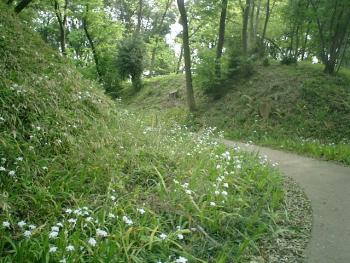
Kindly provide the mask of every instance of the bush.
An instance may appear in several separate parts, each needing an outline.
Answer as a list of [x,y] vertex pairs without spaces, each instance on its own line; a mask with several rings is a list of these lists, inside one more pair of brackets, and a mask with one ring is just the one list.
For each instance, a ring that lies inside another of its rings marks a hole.
[[240,56],[233,56],[230,61],[229,65],[229,69],[228,73],[230,78],[237,78],[241,77],[245,78],[250,76],[255,73],[254,72],[254,64],[251,58],[247,58]]
[[219,80],[217,78],[215,74],[215,50],[211,49],[207,49],[207,50],[200,52],[198,55],[200,61],[197,66],[196,71],[195,81],[196,85],[197,85],[203,89],[206,94],[210,94],[214,93],[218,85]]
[[141,77],[144,69],[144,61],[145,47],[143,42],[141,38],[137,36],[132,36],[134,37],[124,39],[121,43],[119,47],[119,52],[117,58],[117,68],[120,75],[123,80],[128,79],[126,78],[131,78],[132,84],[135,90],[137,91],[141,89],[142,83]]
[[297,63],[297,59],[295,57],[288,55],[290,56],[284,56],[281,61],[281,64],[284,65],[290,65],[295,64]]
[[270,66],[270,63],[268,58],[264,58],[262,64],[265,68],[266,67]]

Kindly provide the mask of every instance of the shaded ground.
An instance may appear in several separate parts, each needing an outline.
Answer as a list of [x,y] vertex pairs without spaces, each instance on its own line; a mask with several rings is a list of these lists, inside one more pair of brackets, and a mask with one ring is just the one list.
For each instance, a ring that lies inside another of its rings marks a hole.
[[312,236],[306,251],[307,263],[346,263],[350,262],[350,178],[350,167],[345,167],[329,162],[321,161],[267,148],[244,144],[226,140],[225,143],[230,146],[237,145],[243,149],[252,152],[257,152],[261,155],[267,155],[272,162],[278,162],[280,170],[286,175],[296,180],[304,189],[307,196],[310,199],[313,211],[313,219]]

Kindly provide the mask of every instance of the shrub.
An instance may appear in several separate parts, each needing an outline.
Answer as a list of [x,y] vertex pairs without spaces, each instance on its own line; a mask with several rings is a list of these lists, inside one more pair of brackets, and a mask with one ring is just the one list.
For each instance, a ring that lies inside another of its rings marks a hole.
[[135,90],[137,91],[141,89],[142,83],[141,77],[144,69],[144,61],[145,47],[143,42],[141,38],[137,36],[133,36],[125,39],[120,43],[118,56],[117,57],[117,68],[120,75],[123,80],[128,79],[126,78],[131,78],[132,84]]
[[297,59],[295,57],[288,55],[289,56],[284,56],[281,61],[281,64],[284,65],[290,65],[295,64],[297,63]]
[[206,94],[213,94],[216,90],[218,86],[218,82],[221,82],[217,78],[215,74],[215,50],[211,49],[207,49],[199,53],[198,56],[200,61],[199,62],[196,69],[195,84],[202,88]]

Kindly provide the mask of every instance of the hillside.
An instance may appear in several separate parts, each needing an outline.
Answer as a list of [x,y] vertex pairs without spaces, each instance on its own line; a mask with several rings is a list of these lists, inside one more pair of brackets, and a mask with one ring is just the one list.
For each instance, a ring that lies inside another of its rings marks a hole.
[[[215,100],[206,98],[197,86],[196,94],[198,110],[191,122],[196,125],[215,126],[224,131],[226,138],[237,139],[286,149],[330,160],[334,160],[350,164],[350,129],[350,73],[344,70],[337,76],[324,75],[318,65],[299,64],[298,66],[285,66],[275,63],[268,67],[256,65],[252,76],[245,78],[235,78],[225,82],[221,98]],[[145,84],[145,88],[138,94],[130,96],[126,91],[124,94],[125,100],[131,105],[140,108],[184,108],[184,81],[182,76],[167,76],[148,80]],[[181,96],[177,99],[169,99],[169,94],[174,90],[179,90]]]
[[310,210],[303,194],[293,183],[283,181],[278,171],[269,165],[265,159],[259,159],[235,149],[227,149],[214,138],[218,136],[213,129],[206,128],[201,134],[190,133],[186,127],[176,123],[177,116],[169,113],[141,113],[124,109],[121,104],[108,98],[97,84],[84,80],[70,62],[57,54],[0,2],[0,207],[0,262],[232,262],[250,262],[254,260],[280,262],[280,258],[289,258],[299,263],[309,234]]

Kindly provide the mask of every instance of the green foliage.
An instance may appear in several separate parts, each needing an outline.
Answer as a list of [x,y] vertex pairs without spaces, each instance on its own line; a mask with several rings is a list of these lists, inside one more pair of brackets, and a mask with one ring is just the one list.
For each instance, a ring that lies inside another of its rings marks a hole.
[[207,49],[205,50],[201,50],[198,56],[200,60],[196,68],[196,74],[194,79],[195,81],[195,85],[203,89],[204,93],[208,94],[209,95],[213,95],[220,92],[218,91],[219,87],[219,84],[221,80],[216,78],[215,69],[215,60],[216,54],[214,49]]
[[8,262],[152,262],[169,260],[173,262],[186,258],[192,262],[218,262],[224,253],[237,262],[245,262],[260,254],[259,245],[263,240],[269,240],[278,229],[276,221],[286,219],[282,206],[283,192],[279,173],[261,160],[233,149],[228,149],[217,141],[214,129],[207,128],[200,134],[190,133],[187,127],[177,124],[175,120],[179,115],[186,117],[182,110],[163,114],[158,112],[141,115],[125,109],[105,96],[101,88],[81,77],[69,60],[58,55],[10,13],[4,4],[0,3],[1,10],[0,23],[0,88],[1,96],[0,143],[1,147],[0,160],[0,223],[0,261]]
[[270,62],[268,58],[264,58],[262,61],[262,65],[265,67],[266,67],[270,66]]
[[297,63],[297,59],[295,57],[291,56],[284,56],[281,61],[281,64],[284,65],[290,65],[295,64]]
[[144,59],[145,47],[142,39],[137,36],[133,36],[125,39],[120,43],[119,50],[116,61],[118,71],[122,79],[132,78],[131,79],[135,91],[139,91],[141,89],[142,83],[141,79],[144,68]]
[[[214,101],[207,98],[200,87],[196,86],[195,92],[198,99],[198,111],[188,123],[197,127],[208,125],[215,126],[224,131],[226,137],[289,150],[320,158],[337,161],[350,164],[350,134],[348,128],[350,124],[350,101],[348,84],[350,75],[348,71],[344,70],[336,77],[329,77],[321,72],[321,65],[314,65],[303,63],[292,66],[285,66],[275,61],[270,61],[270,66],[254,65],[255,73],[249,78],[236,78],[223,83],[225,92],[223,97]],[[175,104],[169,104],[166,98],[175,85],[178,90],[183,89],[184,81],[182,76],[168,76],[161,79],[151,80],[145,86],[142,96],[135,96],[127,100],[130,104],[139,106],[143,109],[156,106],[163,110]],[[259,107],[272,103],[267,119],[262,117]],[[175,106],[184,107],[184,102],[180,96]],[[162,90],[156,96],[154,90]]]

